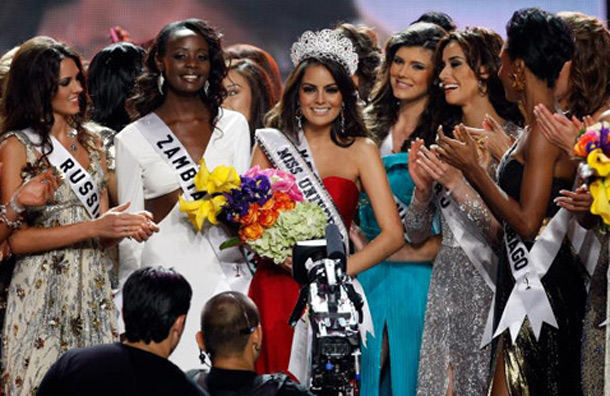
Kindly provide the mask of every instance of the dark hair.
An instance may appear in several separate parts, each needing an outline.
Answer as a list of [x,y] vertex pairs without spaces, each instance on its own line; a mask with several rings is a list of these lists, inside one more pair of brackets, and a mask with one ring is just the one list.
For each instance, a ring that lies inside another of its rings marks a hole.
[[269,77],[262,67],[250,59],[240,59],[230,63],[228,70],[237,72],[247,81],[251,92],[250,115],[249,126],[252,146],[254,143],[254,134],[255,130],[263,127],[263,121],[266,114],[277,102],[278,97],[274,96]]
[[344,23],[336,26],[335,31],[341,35],[349,39],[353,43],[354,48],[358,55],[358,67],[356,74],[359,78],[358,92],[361,99],[368,104],[369,95],[376,80],[379,67],[381,63],[381,50],[377,43],[377,38],[374,32],[370,28],[363,26],[355,26],[348,23]]
[[[402,47],[419,47],[429,50],[432,57],[440,40],[447,34],[439,25],[423,22],[419,22],[389,38],[385,47],[385,56],[378,81],[373,91],[370,103],[365,110],[365,115],[369,131],[379,145],[388,134],[390,129],[394,125],[398,118],[399,102],[394,95],[391,87],[389,71],[397,51]],[[436,136],[436,129],[433,123],[433,116],[442,101],[442,92],[437,84],[431,84],[429,91],[429,100],[426,109],[421,116],[418,126],[411,135],[409,140],[419,137],[423,139],[427,144],[431,144]]]
[[415,21],[410,24],[412,25],[419,22],[426,22],[435,24],[443,28],[446,32],[450,33],[457,29],[456,25],[452,18],[447,14],[443,12],[435,12],[431,11],[423,14]]
[[145,72],[138,78],[136,93],[127,103],[132,109],[132,120],[146,115],[158,108],[163,103],[165,96],[159,92],[158,79],[161,73],[156,64],[156,59],[165,55],[167,43],[172,33],[184,29],[191,30],[205,39],[209,47],[210,71],[207,81],[208,85],[207,93],[203,87],[198,93],[199,97],[209,108],[212,124],[216,124],[222,102],[226,96],[226,91],[222,85],[222,81],[226,75],[227,71],[225,63],[219,34],[203,20],[197,19],[188,19],[171,23],[163,27],[149,49],[145,59]]
[[298,128],[296,117],[299,108],[298,99],[300,86],[306,69],[313,65],[320,65],[325,67],[332,75],[341,93],[344,106],[343,114],[345,135],[341,135],[341,117],[337,117],[331,129],[331,140],[336,144],[342,147],[348,147],[354,142],[356,137],[364,137],[368,136],[357,102],[356,88],[345,68],[334,60],[323,57],[317,58],[308,58],[301,61],[290,74],[287,80],[281,99],[267,115],[265,122],[266,126],[278,129],[295,141],[297,140]]
[[39,36],[24,42],[14,56],[5,85],[5,89],[0,106],[1,126],[2,134],[12,131],[31,128],[42,138],[42,161],[52,150],[50,136],[55,120],[52,107],[52,100],[58,89],[61,62],[65,59],[73,60],[79,71],[77,78],[83,89],[79,97],[79,112],[68,120],[71,126],[78,131],[77,140],[88,150],[97,150],[93,135],[82,127],[87,108],[87,93],[84,73],[79,55],[68,46],[49,37]]
[[247,44],[235,44],[228,47],[225,51],[226,58],[231,60],[236,59],[249,59],[253,61],[263,68],[270,79],[273,95],[276,99],[280,97],[282,89],[282,83],[280,71],[276,60],[266,51],[258,47]]
[[91,101],[90,114],[90,120],[118,132],[131,121],[126,108],[126,99],[133,95],[136,79],[142,71],[145,52],[143,48],[128,42],[119,42],[106,47],[96,54],[91,61],[88,70],[88,90]]
[[187,314],[192,296],[192,291],[191,287],[185,278],[173,269],[161,267],[146,267],[137,270],[130,275],[123,288],[123,317],[125,324],[125,336],[129,342],[159,343],[168,337],[170,329],[178,317]]
[[574,42],[567,22],[557,16],[539,8],[524,8],[515,12],[506,27],[507,32],[506,51],[512,60],[522,59],[531,72],[538,78],[546,82],[549,88],[554,88],[556,81],[565,62],[571,60],[574,54]]
[[[517,104],[509,102],[506,98],[503,85],[497,74],[501,64],[500,53],[503,43],[502,37],[490,29],[479,27],[474,27],[450,33],[439,42],[435,55],[435,80],[438,80],[438,76],[442,70],[442,64],[443,50],[452,42],[456,42],[463,51],[468,65],[479,81],[484,81],[490,102],[499,116],[518,125],[523,125],[523,117]],[[442,124],[445,132],[450,133],[454,126],[462,122],[462,109],[458,106],[449,105],[445,103],[438,115],[437,123]],[[485,70],[486,78],[482,77],[481,68]]]
[[201,317],[201,329],[206,350],[213,359],[218,356],[229,357],[233,355],[240,355],[244,350],[251,334],[260,323],[258,310],[253,301],[242,293],[229,291],[218,294],[210,299],[205,305]]
[[607,106],[610,99],[610,32],[599,19],[578,12],[564,12],[557,14],[567,22],[570,27],[575,40],[575,48],[569,80],[570,88],[568,99],[569,112],[579,118],[593,114],[601,108]]

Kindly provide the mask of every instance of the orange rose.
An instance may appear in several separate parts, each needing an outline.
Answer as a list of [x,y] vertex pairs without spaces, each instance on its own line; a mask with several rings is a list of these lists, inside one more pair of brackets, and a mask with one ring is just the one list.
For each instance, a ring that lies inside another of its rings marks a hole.
[[248,212],[246,215],[242,216],[238,220],[240,224],[245,225],[249,225],[255,223],[258,219],[260,207],[258,204],[254,203],[249,206]]
[[296,205],[295,201],[291,199],[289,195],[287,193],[279,192],[275,192],[273,198],[274,198],[276,202],[273,208],[275,210],[290,210],[294,209]]
[[259,213],[259,216],[258,221],[263,227],[268,228],[272,227],[275,223],[277,219],[279,216],[279,211],[275,210],[264,210]]
[[263,235],[264,229],[262,225],[258,223],[254,223],[240,228],[238,234],[241,240],[245,242],[248,240],[254,240],[258,239]]
[[275,200],[274,198],[270,198],[261,208],[262,212],[263,211],[271,210],[274,206],[275,204]]
[[[597,142],[599,138],[598,134],[594,131],[588,131],[579,137],[573,149],[573,151],[576,156],[587,157],[588,154],[587,149],[588,148],[590,153],[597,146]],[[587,147],[588,144],[590,147]]]

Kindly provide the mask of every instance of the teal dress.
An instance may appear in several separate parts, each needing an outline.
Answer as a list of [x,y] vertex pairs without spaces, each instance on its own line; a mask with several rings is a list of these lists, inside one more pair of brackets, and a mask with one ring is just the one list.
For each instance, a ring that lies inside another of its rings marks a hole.
[[[432,262],[396,262],[384,261],[358,275],[358,279],[364,288],[370,307],[375,333],[375,337],[368,333],[366,346],[362,345],[361,376],[361,394],[368,396],[382,395],[409,396],[416,394],[419,356],[424,322],[428,290],[432,269]],[[406,207],[410,203],[414,187],[407,168],[408,153],[384,155],[383,161],[392,192]],[[360,227],[370,241],[374,239],[380,231],[367,195],[362,193],[360,199]],[[381,376],[381,351],[384,331],[388,335],[390,358],[389,372]]]

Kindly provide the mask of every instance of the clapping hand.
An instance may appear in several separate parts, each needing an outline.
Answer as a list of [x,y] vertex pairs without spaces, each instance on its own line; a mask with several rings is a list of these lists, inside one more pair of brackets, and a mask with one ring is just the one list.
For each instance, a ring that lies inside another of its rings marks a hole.
[[148,212],[144,211],[136,213],[128,213],[124,212],[130,207],[130,202],[126,203],[110,209],[97,219],[94,220],[96,228],[96,235],[105,238],[123,238],[125,237],[132,238],[139,242],[145,241],[155,232],[159,230],[158,226],[152,221],[152,215]]
[[554,145],[565,151],[568,155],[572,154],[573,147],[581,129],[588,127],[594,124],[594,119],[590,116],[585,116],[582,122],[578,120],[574,115],[570,121],[565,115],[557,113],[551,113],[542,103],[534,107],[534,113],[542,133],[549,142]]
[[411,143],[411,147],[408,151],[408,166],[409,174],[416,187],[415,194],[417,199],[421,202],[426,202],[430,196],[432,188],[433,179],[422,167],[420,161],[419,163],[421,149],[424,147],[424,141],[418,138]]
[[510,148],[513,143],[513,139],[507,134],[502,126],[492,117],[486,115],[482,125],[483,129],[475,128],[465,127],[466,130],[478,144],[486,143],[489,153],[494,160],[500,161],[505,152]]
[[17,205],[21,208],[42,206],[46,204],[53,195],[61,182],[61,177],[57,175],[51,170],[48,170],[43,173],[27,181],[17,189],[13,196]]
[[480,158],[476,143],[468,133],[464,125],[460,124],[455,128],[454,133],[457,139],[452,139],[444,135],[440,129],[438,133],[437,144],[433,150],[443,161],[464,172],[471,170],[473,166],[480,166],[481,158]]
[[[446,189],[451,190],[459,183],[462,178],[461,172],[455,168],[442,161],[435,152],[430,150],[423,146],[419,152],[418,163],[425,172],[432,178],[439,183],[443,185]],[[436,146],[432,146],[433,150]]]

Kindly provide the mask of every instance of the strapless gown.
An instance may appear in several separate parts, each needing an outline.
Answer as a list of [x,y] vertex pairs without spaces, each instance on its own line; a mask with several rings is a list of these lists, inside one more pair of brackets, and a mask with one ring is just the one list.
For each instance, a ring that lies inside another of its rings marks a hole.
[[[261,354],[256,364],[256,370],[259,374],[281,372],[288,372],[289,359],[294,331],[287,323],[298,298],[300,287],[290,274],[269,260],[260,260],[250,287],[249,295],[258,307],[263,331],[263,341]],[[355,183],[347,179],[332,176],[323,179],[323,183],[333,200],[347,228],[349,229],[357,207],[359,191]]]
[[[495,346],[501,345],[504,353],[504,368],[511,396],[549,395],[556,396],[582,396],[580,376],[581,348],[581,338],[586,297],[585,282],[585,272],[582,265],[571,249],[570,243],[565,239],[548,272],[541,278],[559,327],[558,329],[544,323],[539,337],[537,341],[527,320],[522,327],[515,343],[511,342],[509,331],[504,331]],[[503,249],[498,270],[496,303],[494,321],[496,327],[514,285],[514,280],[510,269],[505,247]],[[513,158],[509,157],[499,167],[499,185],[509,195],[517,201],[520,197],[520,189],[524,166]],[[559,208],[552,202],[561,189],[571,189],[571,181],[554,178],[546,216],[551,218]],[[531,250],[532,242],[524,241],[527,247]]]
[[[362,349],[362,373],[361,394],[369,396],[393,394],[407,396],[415,395],[417,383],[418,366],[428,291],[432,270],[432,261],[415,261],[403,262],[383,261],[358,275],[358,279],[362,285],[368,300],[376,336],[367,333],[367,343]],[[408,153],[397,153],[384,156],[383,161],[392,192],[404,205],[409,205],[415,185],[408,174]],[[362,193],[360,201],[360,227],[370,241],[374,239],[381,231],[375,218],[374,212],[366,194]],[[381,379],[381,355],[383,334],[387,330],[390,358],[390,375]]]

